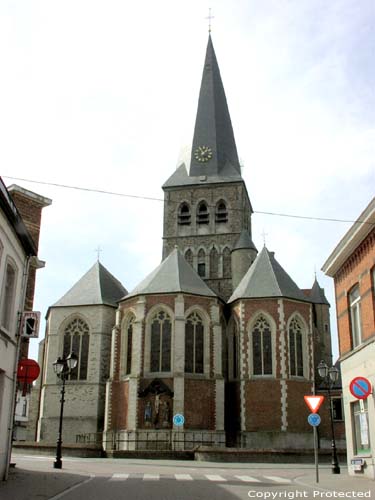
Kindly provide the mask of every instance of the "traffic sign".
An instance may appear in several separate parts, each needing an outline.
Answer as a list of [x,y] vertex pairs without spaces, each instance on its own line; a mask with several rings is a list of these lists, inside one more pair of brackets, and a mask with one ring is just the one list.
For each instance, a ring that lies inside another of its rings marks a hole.
[[183,426],[185,421],[184,416],[181,414],[175,414],[173,418],[173,424],[176,426]]
[[370,395],[372,391],[372,387],[371,383],[367,378],[358,376],[360,377],[356,377],[351,381],[349,389],[351,393],[355,398],[360,399],[367,399],[369,395]]
[[324,400],[324,396],[320,395],[305,395],[304,398],[305,401],[312,413],[317,413],[320,407]]
[[321,418],[319,414],[315,413],[311,413],[308,417],[308,422],[311,426],[315,427],[319,426],[321,422]]

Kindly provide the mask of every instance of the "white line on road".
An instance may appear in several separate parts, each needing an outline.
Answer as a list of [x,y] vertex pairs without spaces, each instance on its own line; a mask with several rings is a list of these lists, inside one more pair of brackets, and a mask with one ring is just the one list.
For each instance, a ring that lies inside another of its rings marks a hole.
[[130,474],[126,474],[116,473],[115,474],[114,473],[110,479],[111,480],[124,480],[128,479],[129,475]]
[[250,476],[240,476],[236,475],[235,477],[240,480],[246,482],[262,482],[258,479]]
[[193,480],[192,476],[189,474],[175,474],[175,478],[178,480]]
[[281,483],[289,483],[293,482],[289,479],[275,476],[264,476],[265,478],[270,480],[273,481]]
[[143,476],[143,480],[158,480],[160,479],[160,475],[158,474],[144,474]]
[[205,475],[205,477],[211,481],[216,481],[225,482],[226,480],[226,479],[219,475]]
[[82,486],[90,481],[95,478],[95,475],[94,474],[90,474],[90,477],[83,481],[73,486],[54,496],[49,498],[48,500],[57,500],[63,497],[74,490]]

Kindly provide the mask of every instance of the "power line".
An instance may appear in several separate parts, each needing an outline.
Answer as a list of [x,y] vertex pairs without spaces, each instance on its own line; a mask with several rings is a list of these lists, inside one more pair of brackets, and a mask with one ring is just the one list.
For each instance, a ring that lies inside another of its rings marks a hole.
[[[2,177],[4,178],[44,185],[52,186],[61,188],[78,190],[83,191],[96,193],[129,198],[153,201],[164,202],[164,199],[160,198],[129,194],[91,188],[63,184],[44,181],[40,181],[3,175]],[[254,211],[255,214],[258,214],[274,216],[307,220],[331,222],[350,223],[355,223],[368,224],[375,227],[375,223],[359,220],[353,220],[307,216],[274,212],[260,211]],[[240,209],[231,209],[234,210],[242,210]]]

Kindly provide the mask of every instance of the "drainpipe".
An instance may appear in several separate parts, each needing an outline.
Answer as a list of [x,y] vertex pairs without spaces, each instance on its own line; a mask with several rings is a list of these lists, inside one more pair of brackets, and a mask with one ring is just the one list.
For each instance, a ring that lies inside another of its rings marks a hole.
[[24,309],[26,297],[27,283],[31,260],[34,256],[30,255],[26,257],[23,273],[21,288],[21,296],[18,311],[18,317],[16,331],[16,353],[14,362],[13,379],[13,386],[11,406],[11,411],[9,419],[7,446],[7,456],[6,467],[4,476],[4,480],[8,479],[11,456],[12,448],[12,441],[14,426],[15,409],[17,389],[17,382],[18,360],[20,351],[21,339],[21,327],[22,313]]

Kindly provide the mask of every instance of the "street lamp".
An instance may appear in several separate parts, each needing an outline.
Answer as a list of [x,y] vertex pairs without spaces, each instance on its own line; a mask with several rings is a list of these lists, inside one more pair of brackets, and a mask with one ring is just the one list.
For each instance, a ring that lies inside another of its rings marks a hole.
[[71,353],[65,358],[59,357],[53,364],[54,371],[57,375],[62,381],[60,405],[60,412],[59,427],[57,444],[56,453],[56,459],[53,466],[54,468],[61,469],[62,467],[62,433],[63,413],[65,398],[64,400],[65,390],[65,382],[72,370],[76,367],[78,360],[77,356],[73,353]]
[[338,461],[336,446],[335,436],[334,431],[333,416],[333,412],[331,394],[331,388],[333,387],[339,376],[339,370],[333,366],[329,368],[327,364],[322,360],[319,364],[317,368],[319,374],[321,378],[327,382],[329,402],[330,414],[331,431],[332,445],[332,474],[340,474],[340,469]]

